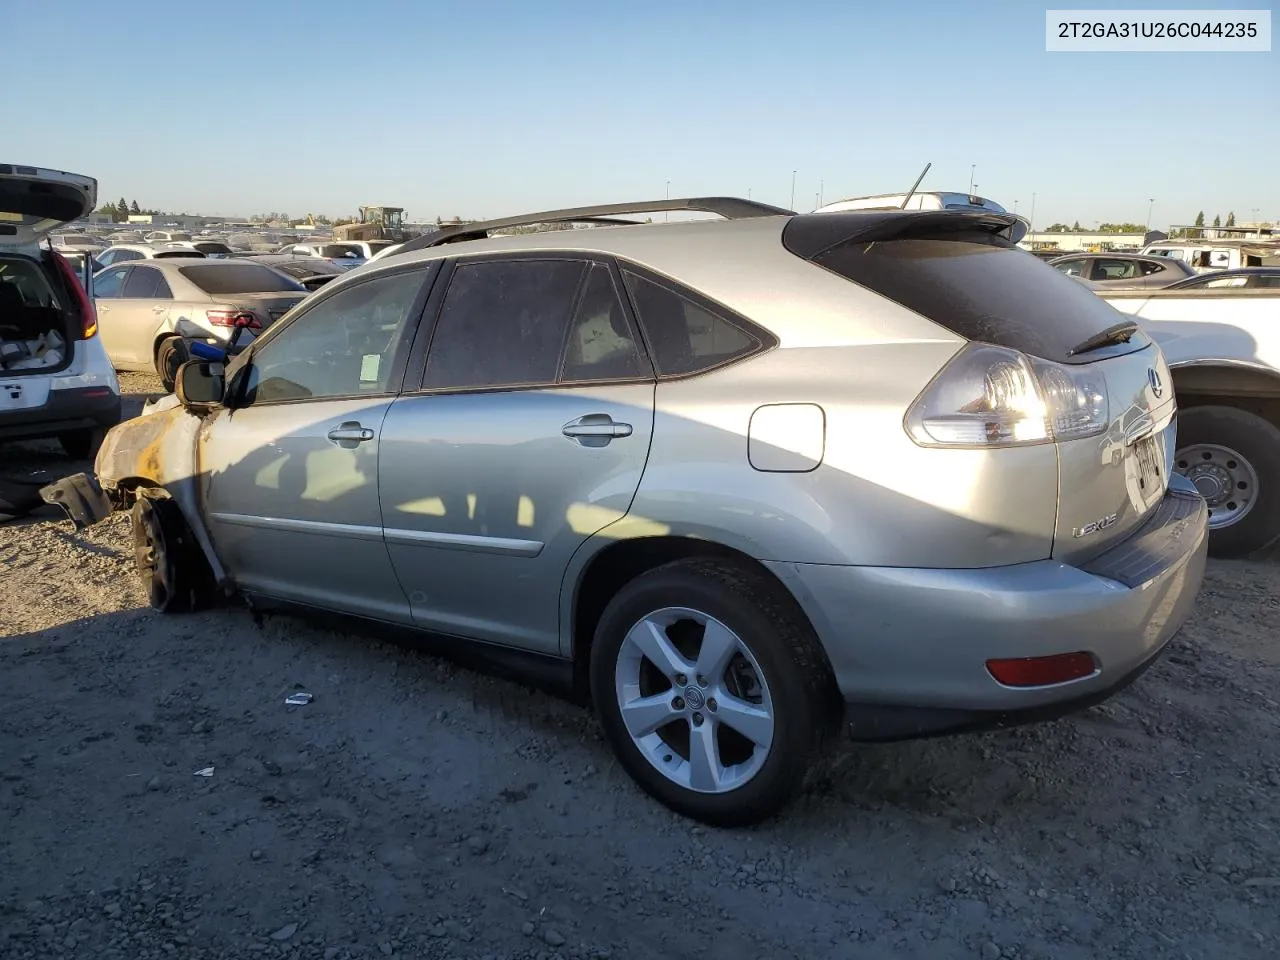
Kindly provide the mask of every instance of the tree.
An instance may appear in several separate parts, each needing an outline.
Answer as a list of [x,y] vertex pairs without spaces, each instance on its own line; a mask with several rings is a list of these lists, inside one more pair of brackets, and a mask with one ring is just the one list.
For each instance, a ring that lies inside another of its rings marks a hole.
[[129,207],[125,198],[121,197],[116,205],[116,219],[122,222],[127,220]]
[[1205,215],[1203,211],[1200,211],[1197,215],[1193,224],[1197,227],[1204,227],[1205,223]]
[[1220,215],[1215,215],[1212,226],[1216,228],[1221,226],[1221,219]]
[[136,199],[130,204],[130,213],[137,215],[142,212]]
[[1229,213],[1224,226],[1230,227],[1234,227],[1236,224],[1236,219],[1235,215],[1233,211],[1229,212]]
[[1055,223],[1046,228],[1046,232],[1055,233],[1064,233],[1069,231],[1069,227],[1063,223]]
[[1073,232],[1082,232],[1082,227],[1077,219],[1073,224],[1072,228],[1071,228]]

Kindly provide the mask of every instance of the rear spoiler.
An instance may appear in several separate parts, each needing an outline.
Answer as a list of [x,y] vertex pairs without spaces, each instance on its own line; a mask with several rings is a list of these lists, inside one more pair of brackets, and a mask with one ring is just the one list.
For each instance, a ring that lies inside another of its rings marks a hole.
[[1012,214],[998,214],[987,211],[931,211],[863,210],[837,213],[818,213],[795,216],[787,222],[782,235],[783,244],[790,252],[807,260],[813,260],[833,248],[849,242],[865,243],[906,239],[938,239],[959,234],[983,233],[1015,244],[1027,234],[1027,221]]

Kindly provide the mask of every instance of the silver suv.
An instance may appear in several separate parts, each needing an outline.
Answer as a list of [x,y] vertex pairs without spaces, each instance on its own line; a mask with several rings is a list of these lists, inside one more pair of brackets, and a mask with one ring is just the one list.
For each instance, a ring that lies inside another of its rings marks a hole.
[[[984,211],[875,211],[797,215],[745,201],[713,198],[587,208],[443,229],[325,286],[228,363],[192,361],[180,370],[177,397],[110,434],[96,464],[101,487],[81,521],[132,503],[145,580],[159,609],[188,610],[220,592],[363,617],[472,641],[494,653],[550,665],[591,695],[611,746],[640,787],[681,813],[717,824],[747,824],[781,809],[843,726],[857,739],[894,739],[1048,717],[1101,700],[1147,667],[1185,620],[1203,577],[1207,509],[1192,487],[1169,470],[1176,406],[1161,351],[1131,322],[1079,284],[1016,249],[1016,218]],[[671,209],[719,212],[726,220],[617,226],[618,215]],[[501,227],[581,220],[598,228],[487,237]]]

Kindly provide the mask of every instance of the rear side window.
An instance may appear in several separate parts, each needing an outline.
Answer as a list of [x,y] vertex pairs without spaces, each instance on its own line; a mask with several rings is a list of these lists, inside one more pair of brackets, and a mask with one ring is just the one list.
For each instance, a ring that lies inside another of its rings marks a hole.
[[304,287],[282,274],[263,265],[250,263],[236,263],[215,261],[210,263],[181,267],[180,271],[183,276],[205,292],[214,296],[244,293],[294,292],[305,291]]
[[1140,262],[1140,269],[1143,275],[1148,276],[1168,269],[1160,264],[1148,262]]
[[555,384],[560,358],[585,263],[577,260],[511,260],[459,264],[452,275],[430,348],[424,381],[424,388],[488,388]]
[[1007,347],[1051,361],[1071,362],[1070,351],[1084,341],[1125,319],[1092,290],[1011,246],[977,239],[903,239],[872,243],[846,242],[816,256],[814,262],[922,315],[966,339]]
[[172,299],[172,294],[168,285],[160,271],[151,267],[135,266],[130,272],[123,289],[122,297],[128,299]]
[[624,270],[624,276],[659,375],[667,377],[689,375],[703,372],[750,355],[763,347],[762,341],[747,330],[667,286],[633,272]]

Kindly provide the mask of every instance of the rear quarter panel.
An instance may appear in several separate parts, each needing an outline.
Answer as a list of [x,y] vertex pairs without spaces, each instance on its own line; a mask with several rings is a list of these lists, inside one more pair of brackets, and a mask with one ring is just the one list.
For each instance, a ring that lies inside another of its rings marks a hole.
[[[723,370],[685,380],[660,383],[657,389],[654,435],[649,461],[628,520],[641,529],[714,540],[763,560],[809,563],[928,567],[979,567],[1043,559],[1051,554],[1057,499],[1057,458],[1052,444],[998,451],[929,449],[916,446],[903,427],[904,413],[928,382],[959,348],[959,343],[922,343],[783,349]],[[826,416],[822,463],[807,472],[762,472],[748,463],[748,433],[753,411],[770,402],[820,404]]]

